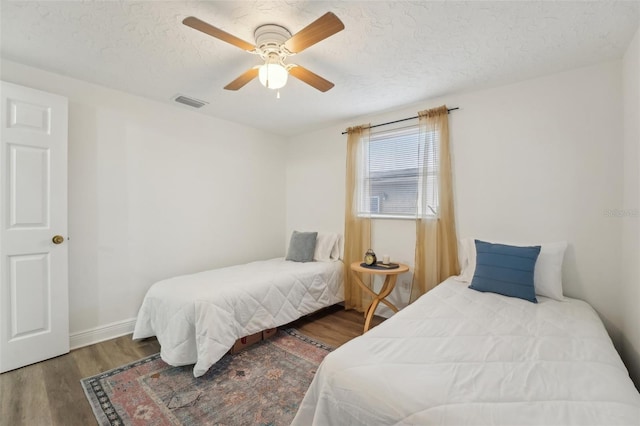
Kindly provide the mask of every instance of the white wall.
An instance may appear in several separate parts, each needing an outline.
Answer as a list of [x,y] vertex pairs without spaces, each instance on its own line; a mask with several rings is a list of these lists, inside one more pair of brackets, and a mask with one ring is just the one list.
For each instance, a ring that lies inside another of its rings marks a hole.
[[[253,260],[283,255],[285,215],[285,139],[244,126],[213,118],[176,106],[167,105],[3,60],[1,74],[4,80],[69,97],[69,180],[70,328],[73,346],[118,332],[129,332],[145,292],[153,282],[168,277]],[[105,327],[111,330],[101,334],[99,330]]]
[[[458,235],[519,242],[544,242],[567,240],[569,244],[563,273],[565,294],[589,301],[601,315],[615,342],[619,344],[622,325],[621,240],[622,223],[619,219],[606,216],[605,211],[621,208],[623,183],[622,104],[621,62],[616,61],[553,75],[506,86],[436,99],[377,116],[355,118],[319,131],[291,138],[288,145],[287,164],[287,230],[322,228],[343,229],[346,137],[340,134],[346,127],[370,122],[377,123],[413,116],[420,110],[444,104],[461,109],[449,114],[452,146]],[[386,252],[396,259],[412,264],[415,242],[413,222],[386,221],[375,222],[373,248],[379,254]],[[396,301],[407,301],[398,286],[394,295]]]
[[623,59],[624,143],[624,188],[621,220],[623,224],[623,264],[622,270],[624,286],[623,291],[623,298],[626,302],[624,313],[622,349],[622,353],[636,386],[640,389],[640,238],[640,82],[640,29],[633,39]]

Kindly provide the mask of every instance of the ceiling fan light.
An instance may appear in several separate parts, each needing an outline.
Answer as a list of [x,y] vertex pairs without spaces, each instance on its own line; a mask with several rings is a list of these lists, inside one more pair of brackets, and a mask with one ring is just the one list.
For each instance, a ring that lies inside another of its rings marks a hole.
[[270,63],[262,65],[259,69],[259,73],[258,77],[261,84],[266,87],[270,89],[277,89],[282,88],[286,84],[288,77],[288,72],[284,67],[277,63]]

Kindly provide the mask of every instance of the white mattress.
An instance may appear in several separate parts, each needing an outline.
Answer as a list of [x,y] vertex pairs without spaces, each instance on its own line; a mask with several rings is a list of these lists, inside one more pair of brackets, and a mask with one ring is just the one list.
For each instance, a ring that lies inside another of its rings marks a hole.
[[164,361],[173,366],[195,364],[193,372],[195,377],[201,376],[232,347],[237,339],[263,330],[280,326],[320,309],[344,300],[342,262],[291,262],[281,258],[261,261],[167,279],[154,284],[147,292],[137,318],[133,339],[156,336],[161,346],[161,356]]
[[466,284],[449,279],[385,322],[328,355],[320,366],[292,425],[634,425],[640,425],[640,397],[595,311],[586,303],[573,299],[562,302],[540,297],[538,304],[489,293],[482,293],[468,289]]

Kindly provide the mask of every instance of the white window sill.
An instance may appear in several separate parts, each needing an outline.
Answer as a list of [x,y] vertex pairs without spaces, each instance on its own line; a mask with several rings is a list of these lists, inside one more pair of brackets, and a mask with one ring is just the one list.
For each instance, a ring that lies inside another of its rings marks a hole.
[[[393,215],[389,215],[371,214],[372,215],[364,214],[358,214],[359,218],[382,219],[403,220],[415,220],[420,218],[416,216]],[[432,219],[438,218],[434,215],[428,215],[427,218]]]

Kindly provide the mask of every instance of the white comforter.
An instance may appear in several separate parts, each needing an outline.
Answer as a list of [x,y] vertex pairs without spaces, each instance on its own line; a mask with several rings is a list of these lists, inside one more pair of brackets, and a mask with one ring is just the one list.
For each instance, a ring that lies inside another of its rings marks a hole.
[[467,288],[465,284],[450,279],[377,327],[344,345],[327,356],[319,368],[294,420],[293,425],[629,425],[640,425],[640,395],[634,387],[598,316],[588,304],[572,299],[562,302],[540,297],[538,304],[489,293],[481,293]]
[[287,261],[281,258],[255,262],[172,278],[158,282],[148,290],[138,315],[133,338],[138,339],[156,335],[161,346],[161,356],[164,361],[173,366],[195,364],[193,372],[195,377],[201,376],[231,348],[237,339],[263,330],[280,326],[327,306],[343,301],[343,262],[313,262],[303,263]]

